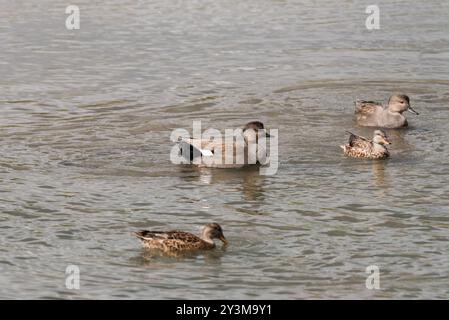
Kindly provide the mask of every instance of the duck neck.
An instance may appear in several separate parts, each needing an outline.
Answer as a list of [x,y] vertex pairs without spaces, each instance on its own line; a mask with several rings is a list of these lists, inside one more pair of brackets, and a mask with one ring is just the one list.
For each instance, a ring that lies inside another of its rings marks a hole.
[[251,137],[245,136],[244,135],[244,140],[246,145],[253,144],[257,145],[258,140],[257,137],[256,135],[256,137],[250,136]]
[[398,111],[394,111],[389,108],[387,108],[387,112],[391,115],[389,116],[393,115],[391,116],[398,116],[402,115],[402,113],[406,110]]
[[405,118],[402,114],[401,112],[396,112],[389,110],[391,109],[387,109],[385,110],[384,110],[381,117],[381,121],[380,125],[383,127],[396,127],[403,126],[405,122]]
[[375,142],[373,142],[373,151],[376,152],[383,152],[381,153],[387,152],[387,150],[385,146]]
[[214,241],[212,239],[209,234],[204,231],[203,231],[201,235],[201,239],[210,244],[215,245]]

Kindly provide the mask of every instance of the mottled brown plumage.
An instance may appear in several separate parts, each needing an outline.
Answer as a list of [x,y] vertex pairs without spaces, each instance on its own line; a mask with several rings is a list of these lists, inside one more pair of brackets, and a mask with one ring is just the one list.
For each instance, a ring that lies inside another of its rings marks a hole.
[[386,135],[382,130],[375,130],[373,140],[369,140],[363,137],[354,134],[350,132],[349,143],[341,146],[345,155],[352,157],[358,158],[379,159],[387,158],[390,155],[385,145],[391,144]]
[[350,134],[349,141],[349,146],[351,146],[353,148],[367,149],[371,148],[371,146],[372,142],[369,140],[361,136],[356,135],[350,132],[347,132]]
[[228,244],[224,236],[221,227],[216,223],[211,223],[204,226],[200,237],[190,233],[176,230],[170,231],[150,231],[144,230],[136,232],[135,236],[141,240],[144,247],[149,249],[158,250],[165,252],[176,252],[213,249],[215,246],[213,239],[220,239],[224,244]]
[[379,107],[383,108],[382,103],[377,102],[373,101],[357,100],[356,100],[355,104],[356,114],[372,114],[376,112],[376,111]]

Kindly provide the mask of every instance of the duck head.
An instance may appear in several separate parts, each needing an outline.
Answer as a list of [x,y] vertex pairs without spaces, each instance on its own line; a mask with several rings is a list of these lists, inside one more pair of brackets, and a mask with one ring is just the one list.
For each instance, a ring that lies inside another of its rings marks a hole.
[[243,135],[246,141],[249,142],[256,142],[259,136],[259,134],[264,134],[266,138],[267,137],[271,137],[272,136],[268,133],[267,133],[262,122],[258,121],[253,121],[246,124],[243,129]]
[[414,110],[410,105],[410,100],[408,96],[404,94],[394,94],[389,98],[388,105],[388,109],[392,112],[402,113],[406,111],[409,111],[414,114],[419,115],[419,113]]
[[381,130],[375,130],[374,132],[373,141],[374,143],[382,145],[390,145],[391,143],[387,137],[385,132]]
[[212,241],[213,239],[217,239],[221,240],[226,246],[228,242],[224,236],[221,226],[217,223],[209,223],[204,226],[202,232],[202,238],[206,240]]

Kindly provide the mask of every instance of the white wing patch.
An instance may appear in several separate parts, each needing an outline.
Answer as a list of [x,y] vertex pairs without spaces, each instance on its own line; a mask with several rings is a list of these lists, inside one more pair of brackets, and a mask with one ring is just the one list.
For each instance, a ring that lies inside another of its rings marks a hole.
[[201,153],[204,156],[208,156],[206,157],[212,156],[214,155],[212,151],[211,150],[203,149],[199,149]]

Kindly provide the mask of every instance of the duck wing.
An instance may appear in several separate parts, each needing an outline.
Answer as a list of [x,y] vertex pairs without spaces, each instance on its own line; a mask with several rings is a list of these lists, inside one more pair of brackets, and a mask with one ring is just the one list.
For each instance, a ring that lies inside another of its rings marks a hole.
[[134,233],[134,235],[140,239],[143,240],[151,241],[152,240],[162,240],[167,238],[166,232],[158,231],[151,231],[145,230],[141,230]]
[[186,232],[176,230],[164,232],[162,231],[154,231],[142,230],[135,233],[135,235],[145,243],[149,244],[149,247],[161,249],[169,251],[172,250],[178,250],[199,249],[205,246],[205,241],[193,234]]
[[351,146],[353,148],[366,149],[370,149],[372,144],[371,140],[369,140],[361,136],[359,136],[348,131],[349,135],[350,133],[349,142],[349,146]]
[[201,239],[200,238],[190,233],[177,230],[169,231],[155,231],[141,230],[137,232],[135,232],[135,235],[139,238],[143,240],[174,240],[189,241],[197,239]]
[[383,108],[382,104],[374,101],[358,100],[356,100],[355,103],[355,113],[371,114],[376,112],[379,108]]
[[194,138],[186,139],[181,138],[177,141],[179,146],[181,155],[185,158],[190,161],[198,157],[208,157],[213,156],[213,148],[211,148],[211,142],[199,139],[192,139]]

